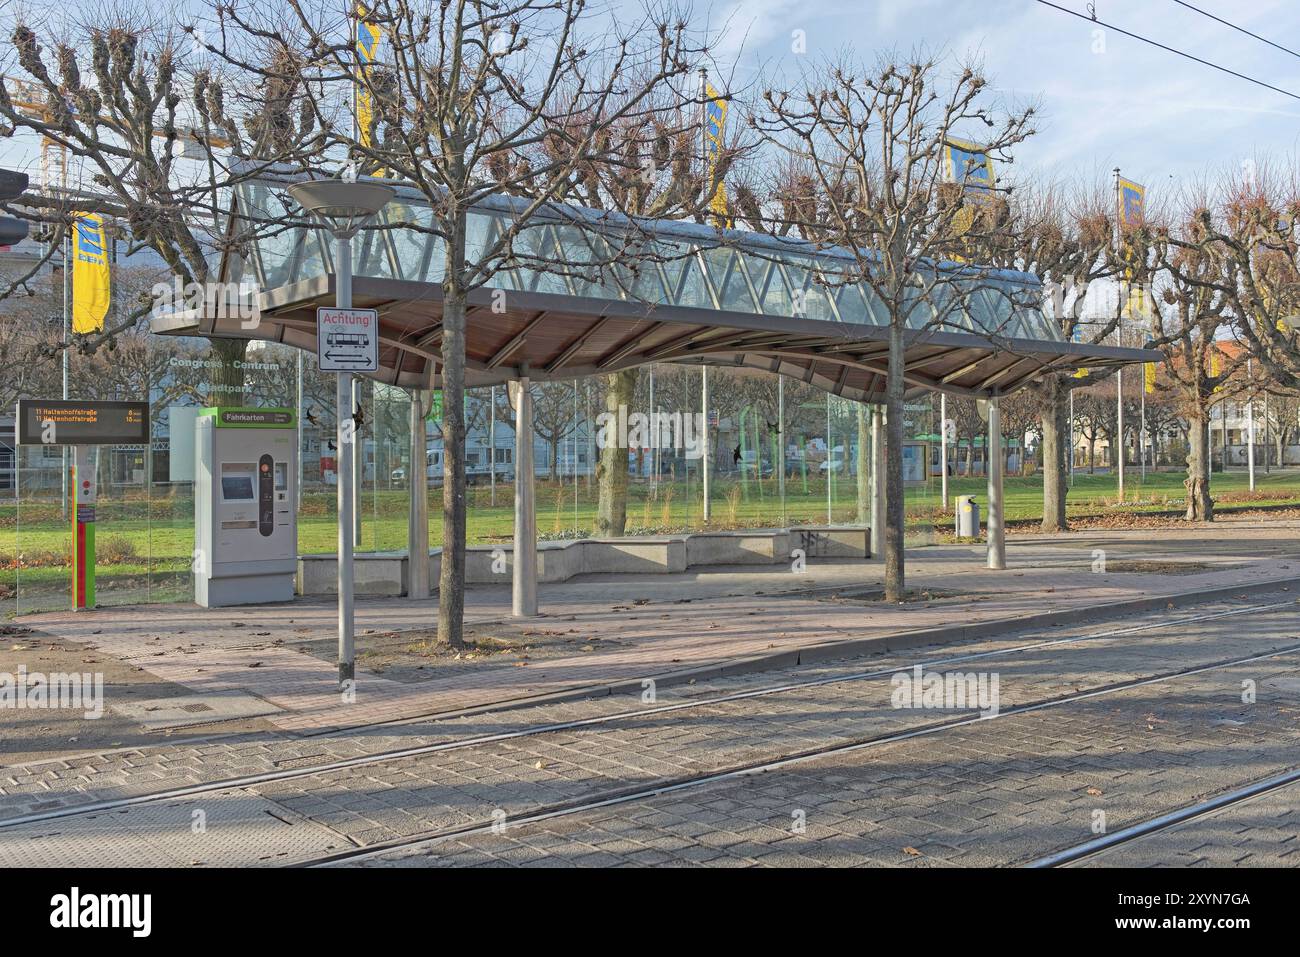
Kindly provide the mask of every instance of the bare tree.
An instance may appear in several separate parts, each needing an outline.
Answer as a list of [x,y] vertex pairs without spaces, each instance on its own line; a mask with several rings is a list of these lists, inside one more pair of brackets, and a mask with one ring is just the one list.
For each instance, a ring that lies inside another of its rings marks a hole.
[[979,130],[987,155],[1005,162],[1009,149],[1032,133],[1033,108],[1005,113],[987,105],[986,80],[974,67],[962,68],[945,84],[937,61],[920,56],[911,62],[883,61],[872,71],[845,63],[829,64],[823,76],[808,79],[800,92],[765,92],[755,125],[762,137],[811,177],[809,196],[794,194],[790,210],[802,237],[847,251],[852,260],[841,275],[825,281],[860,283],[869,288],[888,315],[889,332],[886,457],[885,593],[890,602],[904,599],[904,493],[902,469],[906,344],[913,334],[951,322],[965,291],[980,285],[979,267],[956,269],[940,266],[970,251],[963,243],[977,237],[987,240],[1006,229],[1006,218],[981,216],[967,233],[953,227],[964,206],[944,199],[944,147],[968,128]]
[[1159,230],[1154,238],[1163,287],[1156,299],[1153,342],[1164,354],[1161,380],[1168,383],[1188,424],[1189,449],[1187,458],[1186,497],[1186,520],[1213,521],[1213,501],[1210,494],[1211,455],[1209,433],[1210,406],[1241,363],[1246,353],[1230,358],[1217,345],[1218,333],[1230,322],[1232,264],[1211,224],[1213,219],[1205,202],[1192,200],[1174,224]]
[[[1113,223],[1106,189],[1098,183],[1088,187],[1081,186],[1068,193],[1054,187],[1020,188],[1011,203],[1011,214],[1021,221],[1014,234],[1019,241],[1013,249],[989,249],[991,262],[1007,257],[1007,263],[1034,273],[1042,280],[1047,294],[1044,306],[1067,341],[1103,342],[1115,332],[1124,307],[1123,296],[1111,296],[1111,307],[1084,314],[1093,284],[1115,277],[1119,269],[1113,241]],[[1029,387],[1037,395],[1041,409],[1043,493],[1043,531],[1056,532],[1067,530],[1068,455],[1068,411],[1070,390],[1084,389],[1113,376],[1110,370],[1086,370],[1079,374],[1048,372]]]
[[[9,211],[48,228],[48,254],[60,247],[77,213],[98,213],[108,218],[123,259],[144,248],[156,253],[182,285],[209,283],[222,256],[239,252],[267,224],[229,216],[229,191],[254,169],[234,172],[233,160],[255,159],[264,164],[304,166],[325,142],[304,99],[302,79],[283,51],[260,51],[260,67],[219,74],[201,65],[183,29],[139,5],[122,3],[98,12],[88,25],[66,31],[47,25],[44,42],[35,24],[19,18],[11,33],[14,66],[24,79],[0,78],[0,136],[10,137],[23,130],[38,135],[57,148],[80,170],[80,182],[46,183],[24,195]],[[157,304],[151,295],[120,302],[110,325],[73,343],[81,351],[93,350],[134,325]],[[224,360],[216,377],[237,389],[242,383],[243,340],[220,340],[213,343],[213,352]]]
[[[632,243],[591,243],[592,259],[582,263],[562,262],[530,239],[529,229],[558,223],[582,231],[593,224],[561,204],[581,197],[592,182],[647,176],[642,158],[651,155],[662,131],[654,124],[671,113],[688,94],[674,85],[688,77],[702,51],[691,48],[687,27],[666,13],[624,20],[611,28],[596,28],[583,0],[525,0],[505,5],[483,0],[373,0],[363,16],[387,35],[383,68],[361,71],[347,22],[305,0],[287,0],[294,21],[294,57],[309,61],[321,88],[316,104],[322,117],[360,83],[373,105],[372,123],[355,138],[335,129],[335,140],[363,173],[378,171],[412,184],[428,199],[431,217],[398,227],[424,231],[440,241],[442,301],[439,373],[444,393],[443,561],[441,567],[438,633],[440,643],[462,646],[466,531],[464,394],[466,325],[470,294],[492,283],[502,269],[533,268],[597,279],[615,262],[629,259]],[[487,237],[470,237],[470,212],[492,197],[514,197],[501,228]],[[276,23],[256,21],[225,5],[220,16],[250,37],[267,37]]]

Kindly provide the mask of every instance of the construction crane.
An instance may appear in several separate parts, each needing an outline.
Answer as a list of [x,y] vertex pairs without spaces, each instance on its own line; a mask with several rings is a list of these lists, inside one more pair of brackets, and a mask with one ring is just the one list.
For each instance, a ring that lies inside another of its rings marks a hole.
[[[52,114],[44,97],[45,90],[32,82],[6,76],[1,78],[11,92],[10,101],[15,109],[43,122],[51,122]],[[46,189],[58,188],[65,191],[68,187],[67,147],[47,135],[42,135],[41,152],[41,186]],[[216,149],[228,149],[230,142],[222,137],[202,134],[192,129],[177,130],[176,141],[181,144],[181,157],[193,159],[203,159],[203,144]],[[154,130],[153,137],[166,138],[168,134]],[[105,122],[112,122],[107,117],[98,117]]]

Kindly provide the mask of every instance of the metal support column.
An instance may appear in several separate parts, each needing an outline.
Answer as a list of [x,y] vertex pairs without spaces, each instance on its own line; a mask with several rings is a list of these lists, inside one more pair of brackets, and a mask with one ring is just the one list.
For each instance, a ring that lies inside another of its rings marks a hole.
[[987,567],[991,569],[1006,569],[1003,500],[1003,447],[1000,418],[999,397],[992,397],[989,401],[988,433],[989,441],[987,468],[988,477],[987,558]]
[[[352,682],[355,676],[354,622],[354,460],[352,448],[355,443],[355,427],[352,414],[352,373],[338,372],[336,386],[336,450],[338,533],[337,556],[338,628],[338,667],[340,686]],[[351,308],[351,237],[346,235],[336,235],[336,305],[340,308]]]
[[408,474],[409,507],[408,514],[408,597],[415,600],[427,599],[430,594],[429,533],[427,487],[425,407],[429,397],[425,390],[414,388],[411,392],[410,417],[410,450]]
[[537,615],[537,542],[534,489],[535,475],[533,460],[533,423],[530,381],[527,375],[523,375],[511,386],[516,392],[515,449],[515,506],[514,557],[512,581],[512,613],[514,617],[531,617]]
[[709,415],[709,389],[708,370],[707,366],[702,369],[702,394],[704,451],[702,477],[703,505],[702,515],[704,524],[709,524],[711,516],[711,509],[710,492],[713,453]]
[[871,525],[870,532],[872,557],[883,557],[885,548],[885,458],[883,409],[877,405],[872,407],[871,420],[871,446],[872,458],[871,481],[872,486],[871,503]]

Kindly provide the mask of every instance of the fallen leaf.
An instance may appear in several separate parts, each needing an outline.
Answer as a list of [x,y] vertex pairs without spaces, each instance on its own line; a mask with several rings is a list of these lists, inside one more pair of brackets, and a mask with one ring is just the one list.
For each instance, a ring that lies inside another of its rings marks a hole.
[[923,856],[921,851],[909,846],[903,848],[904,853],[909,854],[907,855],[918,857]]

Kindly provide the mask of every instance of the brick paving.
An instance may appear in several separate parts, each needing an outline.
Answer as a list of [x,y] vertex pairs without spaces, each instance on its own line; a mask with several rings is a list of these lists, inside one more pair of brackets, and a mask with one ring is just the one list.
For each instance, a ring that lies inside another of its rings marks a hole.
[[[1104,812],[1108,829],[1117,829],[1294,766],[1300,722],[1294,709],[1277,700],[1242,709],[1239,682],[1260,677],[1260,664],[1236,666],[1044,710],[979,722],[937,734],[623,804],[389,852],[361,862],[368,866],[641,866],[647,864],[691,866],[992,866],[1018,864],[1092,837],[1097,812]],[[1248,835],[1233,831],[1234,847],[1244,859],[1247,843],[1265,847],[1276,861],[1290,856],[1295,796],[1274,818],[1239,819]],[[1292,681],[1300,672],[1294,655],[1262,666],[1269,679]]]
[[[28,616],[22,622],[60,639],[90,642],[101,651],[132,662],[154,675],[202,693],[237,690],[257,695],[283,710],[268,720],[285,731],[310,732],[462,709],[656,675],[754,655],[796,650],[845,638],[881,637],[950,624],[1008,621],[1051,610],[1085,610],[1135,597],[1166,595],[1300,575],[1294,532],[1300,523],[1234,524],[1233,535],[1211,542],[1197,529],[1013,540],[1006,572],[982,569],[983,548],[950,545],[914,551],[909,558],[909,587],[941,589],[973,596],[959,605],[916,603],[901,607],[826,603],[798,594],[812,587],[875,583],[880,562],[815,564],[804,577],[773,567],[722,570],[673,576],[589,576],[585,580],[541,586],[542,626],[560,621],[581,623],[584,633],[618,641],[619,649],[542,660],[527,668],[461,669],[416,683],[359,673],[356,703],[342,709],[332,663],[282,646],[307,636],[326,637],[334,630],[335,606],[328,601],[304,600],[285,605],[209,610],[187,605],[141,606]],[[359,600],[358,631],[428,627],[435,619],[435,603],[396,599]],[[1092,573],[1094,548],[1106,548],[1111,559],[1180,557],[1218,564],[1219,568],[1192,575]],[[508,613],[509,593],[503,585],[469,589],[468,620],[495,621]]]
[[1088,867],[1300,867],[1300,784],[1293,784],[1099,853],[1072,865]]
[[[580,800],[599,793],[897,731],[935,721],[935,712],[894,710],[887,676],[696,708],[667,715],[627,716],[609,724],[481,745],[248,788],[236,794],[207,794],[176,804],[178,823],[188,827],[189,809],[222,808],[233,799],[271,803],[289,817],[348,844],[367,845],[431,829],[482,823],[499,810],[511,818],[554,803]],[[0,771],[0,818],[67,801],[77,803],[199,780],[329,760],[380,750],[638,708],[636,698],[604,699],[300,740],[224,742],[142,750]],[[1003,707],[1129,678],[1294,645],[1294,613],[1285,610],[1008,654],[957,668],[997,670]],[[892,789],[913,778],[945,786],[899,820],[947,819],[949,839],[954,822],[985,809],[944,807],[944,796],[960,765],[1002,767],[1010,743],[1023,773],[1050,774],[1058,759],[1069,756],[1090,727],[1091,717],[1061,732],[1051,722],[1018,728],[1026,716],[979,723],[975,728],[1013,729],[971,744],[974,754],[938,776],[912,768],[896,770],[884,785]],[[1295,718],[1263,717],[1277,710],[1269,666],[1247,669],[1261,687],[1258,709],[1228,708],[1208,726],[1220,755],[1244,741],[1272,759],[1280,726],[1294,733]],[[748,862],[750,857],[714,853],[727,812],[745,804],[729,797],[688,814],[700,840],[693,845],[678,833],[626,852],[633,864],[656,863],[655,854],[682,853],[666,860]],[[774,684],[792,677],[839,677],[859,670],[904,668],[913,658],[895,655],[665,689],[659,703]],[[40,852],[43,827],[0,831],[0,860],[19,846],[24,860]],[[1009,634],[997,640],[968,644],[961,652],[1002,648],[1023,636]],[[741,844],[758,844],[766,818],[738,831]],[[123,815],[105,815],[105,838],[120,842]],[[998,782],[981,801],[1014,795],[1016,782]],[[1137,700],[1154,715],[1161,691],[1145,691]],[[837,853],[833,842],[798,851],[800,856]],[[511,846],[501,861],[532,860],[530,852]],[[845,817],[851,805],[833,802],[819,810]],[[1226,780],[1243,770],[1228,760],[1218,777]],[[1205,761],[1205,778],[1213,782],[1220,758]],[[828,827],[829,818],[809,814],[810,829]],[[1235,603],[1223,602],[1182,615],[1231,608]],[[1152,718],[1151,727],[1164,730],[1164,714]],[[200,859],[234,863],[215,852]],[[604,847],[585,853],[618,856]],[[1151,614],[1124,624],[1161,619]]]

